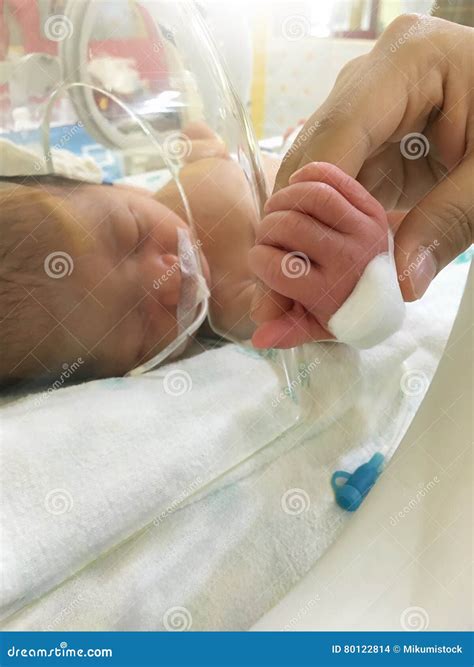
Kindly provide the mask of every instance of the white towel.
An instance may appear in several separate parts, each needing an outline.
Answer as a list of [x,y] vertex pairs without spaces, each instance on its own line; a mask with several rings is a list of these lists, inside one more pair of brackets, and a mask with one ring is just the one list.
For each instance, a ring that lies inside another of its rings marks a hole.
[[[0,138],[0,177],[25,176],[41,176],[49,173],[43,150],[40,146],[30,147],[21,146],[5,138]],[[59,146],[52,146],[50,151],[55,175],[95,183],[101,183],[103,179],[102,170],[91,157],[81,157]]]
[[[318,360],[311,375],[313,412],[295,431],[284,431],[292,423],[294,408],[291,398],[284,398],[272,409],[282,383],[269,363],[233,346],[207,352],[144,377],[95,382],[51,392],[40,405],[38,395],[5,406],[0,413],[2,420],[2,588],[4,627],[10,629],[176,629],[180,624],[191,629],[240,629],[249,627],[307,571],[331,543],[350,516],[335,506],[328,481],[335,468],[353,469],[378,450],[390,457],[422,398],[438,362],[458,305],[466,270],[458,265],[442,273],[420,304],[410,305],[404,328],[384,344],[360,353],[337,343],[309,346],[307,360]],[[192,389],[178,396],[179,380]],[[169,376],[165,393],[165,374],[179,370],[181,375]]]
[[281,381],[273,368],[255,353],[247,354],[232,345],[172,365],[144,376],[91,382],[52,392],[46,390],[2,409],[2,436],[0,484],[2,491],[2,531],[1,567],[3,577],[1,598],[3,613],[46,591],[174,505],[177,498],[189,495],[212,481],[272,440],[293,423],[294,406],[291,400],[284,401],[275,415],[271,403]]

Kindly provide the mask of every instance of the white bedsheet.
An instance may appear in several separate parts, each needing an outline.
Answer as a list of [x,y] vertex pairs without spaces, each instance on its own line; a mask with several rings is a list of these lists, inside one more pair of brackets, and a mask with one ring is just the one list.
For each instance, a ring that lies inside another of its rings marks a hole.
[[[328,481],[335,468],[353,469],[377,450],[391,456],[418,406],[437,365],[459,302],[467,266],[455,264],[438,277],[421,303],[410,306],[404,328],[383,345],[360,354],[339,344],[311,345],[307,350],[307,363],[319,359],[311,375],[312,416],[295,431],[285,431],[292,422],[294,406],[289,398],[281,400],[271,419],[268,415],[282,384],[270,363],[231,345],[180,362],[142,378],[117,379],[88,383],[10,402],[1,409],[1,607],[4,629],[246,629],[283,596],[325,551],[351,516],[335,506]],[[171,384],[169,372],[179,370],[182,384]],[[178,387],[191,388],[177,397]]]

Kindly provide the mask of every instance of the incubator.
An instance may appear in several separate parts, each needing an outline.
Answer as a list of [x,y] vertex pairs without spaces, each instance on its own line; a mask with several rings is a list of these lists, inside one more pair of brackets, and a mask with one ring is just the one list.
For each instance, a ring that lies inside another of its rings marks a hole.
[[[268,192],[260,154],[245,107],[224,62],[207,25],[213,20],[202,3],[149,0],[96,2],[90,0],[26,3],[15,0],[4,0],[0,72],[1,143],[4,155],[15,145],[30,157],[30,168],[11,173],[13,167],[2,162],[0,176],[57,174],[87,181],[136,185],[157,192],[171,183],[178,190],[189,233],[180,232],[178,246],[181,292],[177,309],[178,335],[172,343],[130,371],[137,375],[177,358],[207,318],[214,335],[239,343],[251,354],[257,354],[245,343],[251,333],[238,334],[221,325],[204,276],[198,249],[202,232],[196,228],[187,182],[182,178],[183,170],[202,159],[229,160],[240,169],[249,190],[255,218],[258,222]],[[295,410],[295,422],[302,415],[304,389],[300,377],[304,362],[302,351],[292,350],[267,354],[281,376],[281,383]],[[225,233],[226,218],[220,222]],[[204,135],[196,137],[196,127]]]

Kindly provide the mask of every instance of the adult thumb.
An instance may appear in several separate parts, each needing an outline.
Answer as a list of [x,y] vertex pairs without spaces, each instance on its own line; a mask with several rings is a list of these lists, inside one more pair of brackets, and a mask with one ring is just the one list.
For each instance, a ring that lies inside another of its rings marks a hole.
[[408,213],[402,222],[395,236],[395,257],[400,287],[405,301],[413,301],[422,297],[433,279],[445,266],[471,245],[473,238],[474,215],[472,189],[474,170],[474,154],[467,157]]

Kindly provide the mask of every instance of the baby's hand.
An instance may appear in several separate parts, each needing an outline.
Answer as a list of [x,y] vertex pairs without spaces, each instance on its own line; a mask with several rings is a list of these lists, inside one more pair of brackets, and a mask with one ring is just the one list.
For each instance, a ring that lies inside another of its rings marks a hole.
[[259,325],[252,339],[254,346],[260,348],[275,347],[286,348],[317,340],[326,340],[334,337],[327,330],[328,322],[352,292],[369,261],[388,249],[388,221],[383,207],[356,181],[333,164],[313,162],[303,167],[291,177],[290,184],[273,195],[265,206],[265,217],[257,230],[256,246],[250,251],[250,265],[255,274],[270,289],[254,302],[251,317]]

